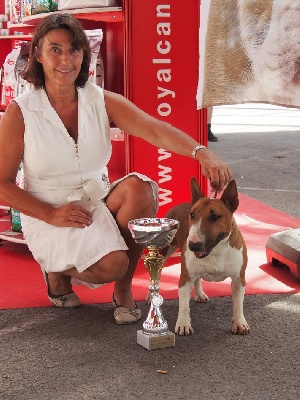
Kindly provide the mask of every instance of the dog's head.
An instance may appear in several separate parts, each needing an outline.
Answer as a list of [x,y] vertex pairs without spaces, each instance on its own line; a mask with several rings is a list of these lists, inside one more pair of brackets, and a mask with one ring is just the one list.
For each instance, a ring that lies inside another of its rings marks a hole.
[[191,177],[191,190],[192,196],[191,207],[189,217],[189,232],[187,240],[187,246],[194,253],[197,258],[203,258],[209,255],[212,250],[219,242],[228,237],[231,231],[233,214],[238,207],[239,201],[236,183],[233,179],[224,190],[220,199],[212,199],[204,196],[195,178]]

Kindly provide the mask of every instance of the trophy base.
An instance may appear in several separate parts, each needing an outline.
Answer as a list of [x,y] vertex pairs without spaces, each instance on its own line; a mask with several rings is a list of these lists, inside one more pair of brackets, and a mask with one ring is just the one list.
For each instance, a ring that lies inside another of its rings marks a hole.
[[147,334],[142,331],[143,330],[138,330],[137,333],[137,343],[149,350],[153,350],[154,349],[171,347],[175,346],[175,334],[169,331],[165,334]]

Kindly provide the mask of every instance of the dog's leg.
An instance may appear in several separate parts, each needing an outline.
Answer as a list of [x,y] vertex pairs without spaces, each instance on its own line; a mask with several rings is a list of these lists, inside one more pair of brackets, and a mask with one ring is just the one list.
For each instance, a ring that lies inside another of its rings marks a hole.
[[250,333],[250,328],[244,316],[243,311],[243,307],[245,288],[241,283],[241,278],[232,278],[231,284],[232,290],[233,311],[232,326],[232,332],[236,334],[240,334],[244,335]]
[[197,278],[194,283],[194,295],[195,301],[200,303],[203,302],[208,302],[209,300],[209,298],[203,290],[202,285],[201,278]]
[[191,293],[193,282],[188,281],[184,285],[180,287],[178,292],[179,296],[179,309],[178,316],[175,328],[175,333],[182,335],[187,335],[194,334],[194,331],[191,325],[190,310],[189,302],[190,302]]

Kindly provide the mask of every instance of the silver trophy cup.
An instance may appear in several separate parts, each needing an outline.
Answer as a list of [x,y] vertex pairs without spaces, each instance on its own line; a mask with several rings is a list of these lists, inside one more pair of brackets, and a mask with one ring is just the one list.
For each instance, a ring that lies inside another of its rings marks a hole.
[[141,345],[148,349],[152,349],[175,346],[175,334],[169,331],[167,322],[163,316],[161,309],[163,303],[163,299],[159,292],[159,285],[162,268],[164,263],[164,259],[159,250],[171,243],[177,231],[179,224],[177,220],[162,218],[143,218],[129,221],[128,226],[135,241],[139,244],[148,249],[148,253],[144,257],[144,265],[150,276],[150,281],[148,298],[150,301],[150,309],[147,318],[143,324],[143,330],[137,331],[137,342]]

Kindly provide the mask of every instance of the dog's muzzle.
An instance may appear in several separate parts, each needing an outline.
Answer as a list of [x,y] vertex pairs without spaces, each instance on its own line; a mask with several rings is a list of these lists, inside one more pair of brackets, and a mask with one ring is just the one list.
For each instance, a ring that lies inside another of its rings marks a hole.
[[204,247],[203,242],[199,241],[197,242],[189,241],[188,244],[189,249],[193,252],[196,258],[201,259],[206,257],[210,254],[213,249],[226,235],[224,232],[221,232],[218,236],[210,249],[204,251]]
[[212,249],[204,251],[203,252],[203,247],[204,247],[202,242],[195,242],[189,241],[188,246],[191,252],[192,251],[194,253],[195,257],[201,259],[206,257],[211,253]]

